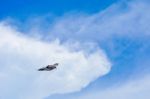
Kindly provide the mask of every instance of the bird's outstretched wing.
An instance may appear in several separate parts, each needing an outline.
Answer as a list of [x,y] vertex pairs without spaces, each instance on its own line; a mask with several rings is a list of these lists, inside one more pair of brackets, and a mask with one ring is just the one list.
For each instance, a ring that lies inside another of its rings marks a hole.
[[43,71],[47,69],[45,68],[42,68],[38,69],[38,71]]

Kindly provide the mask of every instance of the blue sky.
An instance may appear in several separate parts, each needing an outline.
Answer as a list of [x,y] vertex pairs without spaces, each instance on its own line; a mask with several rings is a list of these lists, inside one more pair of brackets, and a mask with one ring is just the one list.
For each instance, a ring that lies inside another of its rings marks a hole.
[[11,17],[22,19],[26,19],[28,17],[36,15],[42,15],[50,13],[55,15],[60,16],[67,12],[77,11],[78,12],[93,13],[100,12],[98,11],[104,9],[114,2],[118,1],[116,0],[104,0],[106,1],[98,0],[86,0],[88,1],[80,0],[43,0],[23,0],[1,0],[0,7],[0,14],[1,12],[0,18]]
[[[2,0],[0,4],[0,56],[0,80],[1,81],[0,89],[5,89],[0,91],[0,98],[9,99],[76,99],[149,99],[150,85],[150,39],[150,14],[148,10],[150,2],[147,0],[96,0],[32,0]],[[39,68],[59,61],[60,65],[57,70],[50,72],[41,72],[35,71]]]

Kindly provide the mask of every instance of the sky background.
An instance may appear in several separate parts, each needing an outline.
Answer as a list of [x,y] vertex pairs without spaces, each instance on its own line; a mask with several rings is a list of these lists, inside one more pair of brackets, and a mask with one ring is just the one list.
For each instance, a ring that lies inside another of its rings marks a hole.
[[[149,8],[150,0],[73,0],[0,0],[0,79],[1,83],[0,88],[0,99],[68,99],[141,99],[149,99],[150,85],[150,15]],[[37,69],[46,65],[55,63],[56,62],[60,63],[57,69],[51,72],[38,72]]]
[[87,0],[86,2],[83,0],[43,0],[24,0],[1,0],[0,6],[1,6],[0,12],[1,14],[1,18],[11,17],[19,19],[27,19],[27,17],[30,17],[35,15],[39,16],[50,13],[51,14],[53,14],[57,16],[61,16],[65,14],[66,13],[75,11],[79,12],[92,13],[100,12],[99,11],[106,8],[114,2],[118,1],[116,0],[91,0]]

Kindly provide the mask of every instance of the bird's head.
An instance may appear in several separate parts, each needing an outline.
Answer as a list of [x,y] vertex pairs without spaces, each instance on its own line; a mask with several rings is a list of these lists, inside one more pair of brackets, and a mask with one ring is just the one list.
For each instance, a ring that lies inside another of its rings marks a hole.
[[56,63],[53,65],[57,66],[60,64]]

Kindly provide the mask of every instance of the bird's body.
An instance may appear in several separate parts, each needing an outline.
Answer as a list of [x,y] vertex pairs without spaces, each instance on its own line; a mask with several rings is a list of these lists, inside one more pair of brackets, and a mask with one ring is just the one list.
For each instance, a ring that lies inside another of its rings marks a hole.
[[38,69],[38,71],[50,71],[57,68],[55,67],[58,66],[58,63],[56,63],[52,65],[48,65],[45,67]]

